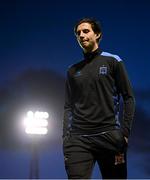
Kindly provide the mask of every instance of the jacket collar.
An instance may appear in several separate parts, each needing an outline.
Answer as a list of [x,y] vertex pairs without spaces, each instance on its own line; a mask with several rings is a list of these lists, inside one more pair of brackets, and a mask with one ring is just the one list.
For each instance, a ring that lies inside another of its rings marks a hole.
[[91,60],[97,56],[101,54],[102,50],[99,48],[94,51],[89,53],[84,53],[83,51],[84,59],[87,60]]

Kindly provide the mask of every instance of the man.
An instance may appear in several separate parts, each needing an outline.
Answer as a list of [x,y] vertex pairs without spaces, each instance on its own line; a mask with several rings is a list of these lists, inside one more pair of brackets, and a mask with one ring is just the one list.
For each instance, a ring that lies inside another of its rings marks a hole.
[[[129,80],[123,62],[119,56],[104,52],[99,47],[99,43],[102,37],[102,32],[100,24],[96,21],[90,18],[86,18],[80,20],[75,26],[74,31],[78,42],[82,49],[83,49],[84,59],[78,63],[73,65],[69,68],[67,73],[65,102],[63,128],[63,144],[65,167],[69,179],[89,179],[92,174],[92,170],[96,161],[98,163],[103,179],[127,179],[127,163],[126,154],[128,141],[134,114],[134,98]],[[120,96],[123,100],[123,114],[121,118],[119,118],[119,108]]]

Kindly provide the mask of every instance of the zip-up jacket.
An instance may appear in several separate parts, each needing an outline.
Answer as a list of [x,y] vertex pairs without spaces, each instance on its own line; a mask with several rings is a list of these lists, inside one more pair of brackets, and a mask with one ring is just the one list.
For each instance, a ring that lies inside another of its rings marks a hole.
[[[74,134],[88,135],[100,133],[119,128],[122,130],[124,136],[128,137],[129,136],[133,120],[135,107],[135,102],[130,82],[124,65],[122,61],[119,56],[104,52],[99,49],[98,48],[95,52],[89,53],[84,54],[84,60],[80,61],[79,63],[75,64],[68,68],[66,81],[65,100],[64,112],[63,129],[63,136],[65,136],[68,132]],[[119,105],[121,95],[123,100],[123,114],[120,122],[119,115]]]

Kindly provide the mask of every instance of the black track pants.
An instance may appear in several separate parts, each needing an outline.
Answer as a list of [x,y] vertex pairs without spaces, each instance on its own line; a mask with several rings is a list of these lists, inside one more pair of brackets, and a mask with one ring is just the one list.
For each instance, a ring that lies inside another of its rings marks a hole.
[[[90,179],[91,177],[93,168],[96,162],[98,163],[101,173],[103,179],[127,179],[127,171],[126,152],[126,148],[123,148],[126,146],[125,142],[123,138],[118,136],[118,131],[113,131],[113,132],[105,134],[106,135],[90,136],[90,137],[75,135],[68,136],[64,138],[63,146],[64,150],[64,158],[66,171],[69,179]],[[115,165],[115,157],[119,152],[124,153],[124,158],[125,162],[120,164]],[[119,146],[118,144],[121,144],[121,142],[123,146]]]

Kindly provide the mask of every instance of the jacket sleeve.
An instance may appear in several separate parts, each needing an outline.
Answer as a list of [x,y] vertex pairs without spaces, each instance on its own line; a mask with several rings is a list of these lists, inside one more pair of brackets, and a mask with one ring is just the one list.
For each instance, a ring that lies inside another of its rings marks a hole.
[[63,137],[65,137],[70,129],[71,128],[72,114],[72,100],[73,102],[71,87],[71,79],[69,74],[69,70],[67,73],[67,76],[65,84],[65,98],[64,111],[63,126]]
[[119,93],[122,97],[123,101],[123,115],[121,123],[122,133],[123,131],[124,136],[128,137],[130,133],[133,121],[135,109],[135,99],[133,93],[133,92],[130,81],[129,80],[128,75],[122,60],[121,60],[119,61],[118,61],[116,66],[115,77],[116,81],[117,89]]

